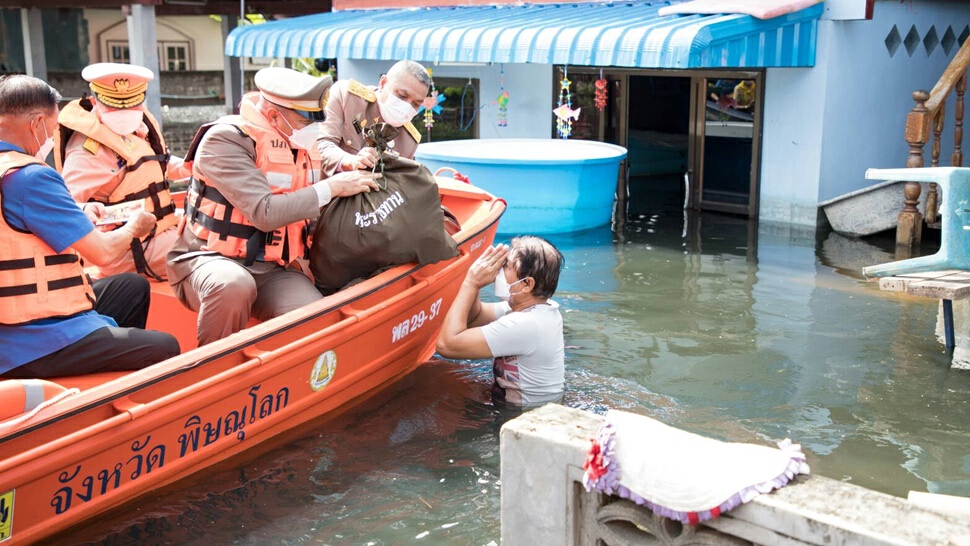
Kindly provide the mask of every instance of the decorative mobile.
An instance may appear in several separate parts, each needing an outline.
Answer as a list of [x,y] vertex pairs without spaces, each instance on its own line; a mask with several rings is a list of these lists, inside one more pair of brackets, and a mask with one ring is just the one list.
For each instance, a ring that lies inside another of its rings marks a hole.
[[497,126],[502,127],[508,126],[508,117],[507,110],[509,99],[509,92],[504,87],[504,63],[500,68],[500,93],[494,102],[498,104]]
[[[447,98],[436,90],[433,79],[429,91],[429,95],[425,97],[421,106],[418,110],[419,114],[424,112],[424,126],[429,130],[429,136],[434,123],[434,114],[440,114],[443,109],[441,105]],[[433,72],[430,68],[426,70],[431,77]]]
[[603,72],[600,68],[600,75],[599,79],[595,81],[594,105],[599,111],[603,111],[607,105],[608,89],[608,81],[603,76]]
[[571,134],[573,120],[578,120],[581,108],[571,109],[571,97],[570,88],[571,82],[568,78],[568,67],[563,66],[563,78],[560,83],[561,87],[559,101],[559,105],[552,111],[557,117],[557,131],[562,139],[567,139]]

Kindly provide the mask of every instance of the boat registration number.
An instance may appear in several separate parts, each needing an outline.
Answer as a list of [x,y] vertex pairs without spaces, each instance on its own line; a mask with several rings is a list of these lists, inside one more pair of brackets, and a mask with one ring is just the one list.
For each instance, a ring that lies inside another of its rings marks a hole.
[[395,343],[421,328],[426,324],[437,317],[440,313],[442,302],[442,297],[433,302],[428,310],[422,310],[416,313],[409,318],[394,326],[392,330],[392,343]]

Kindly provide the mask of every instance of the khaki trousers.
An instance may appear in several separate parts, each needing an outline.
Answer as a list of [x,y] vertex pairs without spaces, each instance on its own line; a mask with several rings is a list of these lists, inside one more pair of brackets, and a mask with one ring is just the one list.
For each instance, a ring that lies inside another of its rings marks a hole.
[[251,317],[261,320],[268,320],[323,298],[312,281],[302,273],[274,266],[265,271],[253,271],[234,261],[226,258],[206,261],[180,282],[173,286],[174,292],[183,304],[198,313],[197,337],[200,346],[223,338],[245,328]]

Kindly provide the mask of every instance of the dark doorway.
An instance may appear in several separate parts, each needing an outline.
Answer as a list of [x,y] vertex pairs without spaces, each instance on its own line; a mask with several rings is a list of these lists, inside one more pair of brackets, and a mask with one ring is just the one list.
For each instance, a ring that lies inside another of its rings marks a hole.
[[683,206],[685,196],[684,177],[689,167],[689,137],[691,94],[691,77],[684,77],[630,75],[629,80],[628,123],[627,144],[628,151],[630,207],[632,211],[640,208],[640,204],[650,204],[653,209],[660,203],[678,208]]

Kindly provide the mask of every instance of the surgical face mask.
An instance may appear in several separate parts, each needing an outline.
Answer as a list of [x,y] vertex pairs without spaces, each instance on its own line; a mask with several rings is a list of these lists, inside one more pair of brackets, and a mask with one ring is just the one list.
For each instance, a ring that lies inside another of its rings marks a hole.
[[295,131],[289,136],[289,141],[294,146],[306,150],[310,150],[314,148],[320,136],[320,123],[311,123],[310,125]]
[[387,92],[387,98],[382,102],[378,100],[378,106],[383,120],[387,123],[395,127],[400,127],[411,120],[416,115],[417,111],[410,103],[403,100],[398,97],[388,89]]
[[35,134],[35,140],[39,147],[38,151],[34,155],[38,160],[44,161],[53,149],[55,144],[53,138],[46,132],[46,124],[41,123],[44,129],[44,132],[46,137],[42,145]]
[[512,295],[516,295],[520,292],[511,295],[510,288],[514,285],[524,281],[526,279],[521,279],[509,284],[504,273],[504,268],[499,270],[494,282],[494,289],[496,297],[504,301],[508,302]]
[[142,122],[143,116],[143,112],[139,109],[120,109],[122,110],[103,111],[101,114],[101,122],[116,134],[123,136],[135,133],[139,128]]
[[287,138],[292,146],[298,148],[306,150],[310,150],[314,148],[319,137],[320,123],[312,123],[298,130],[294,129],[288,120],[280,114],[279,118],[283,120],[290,129],[291,133]]

